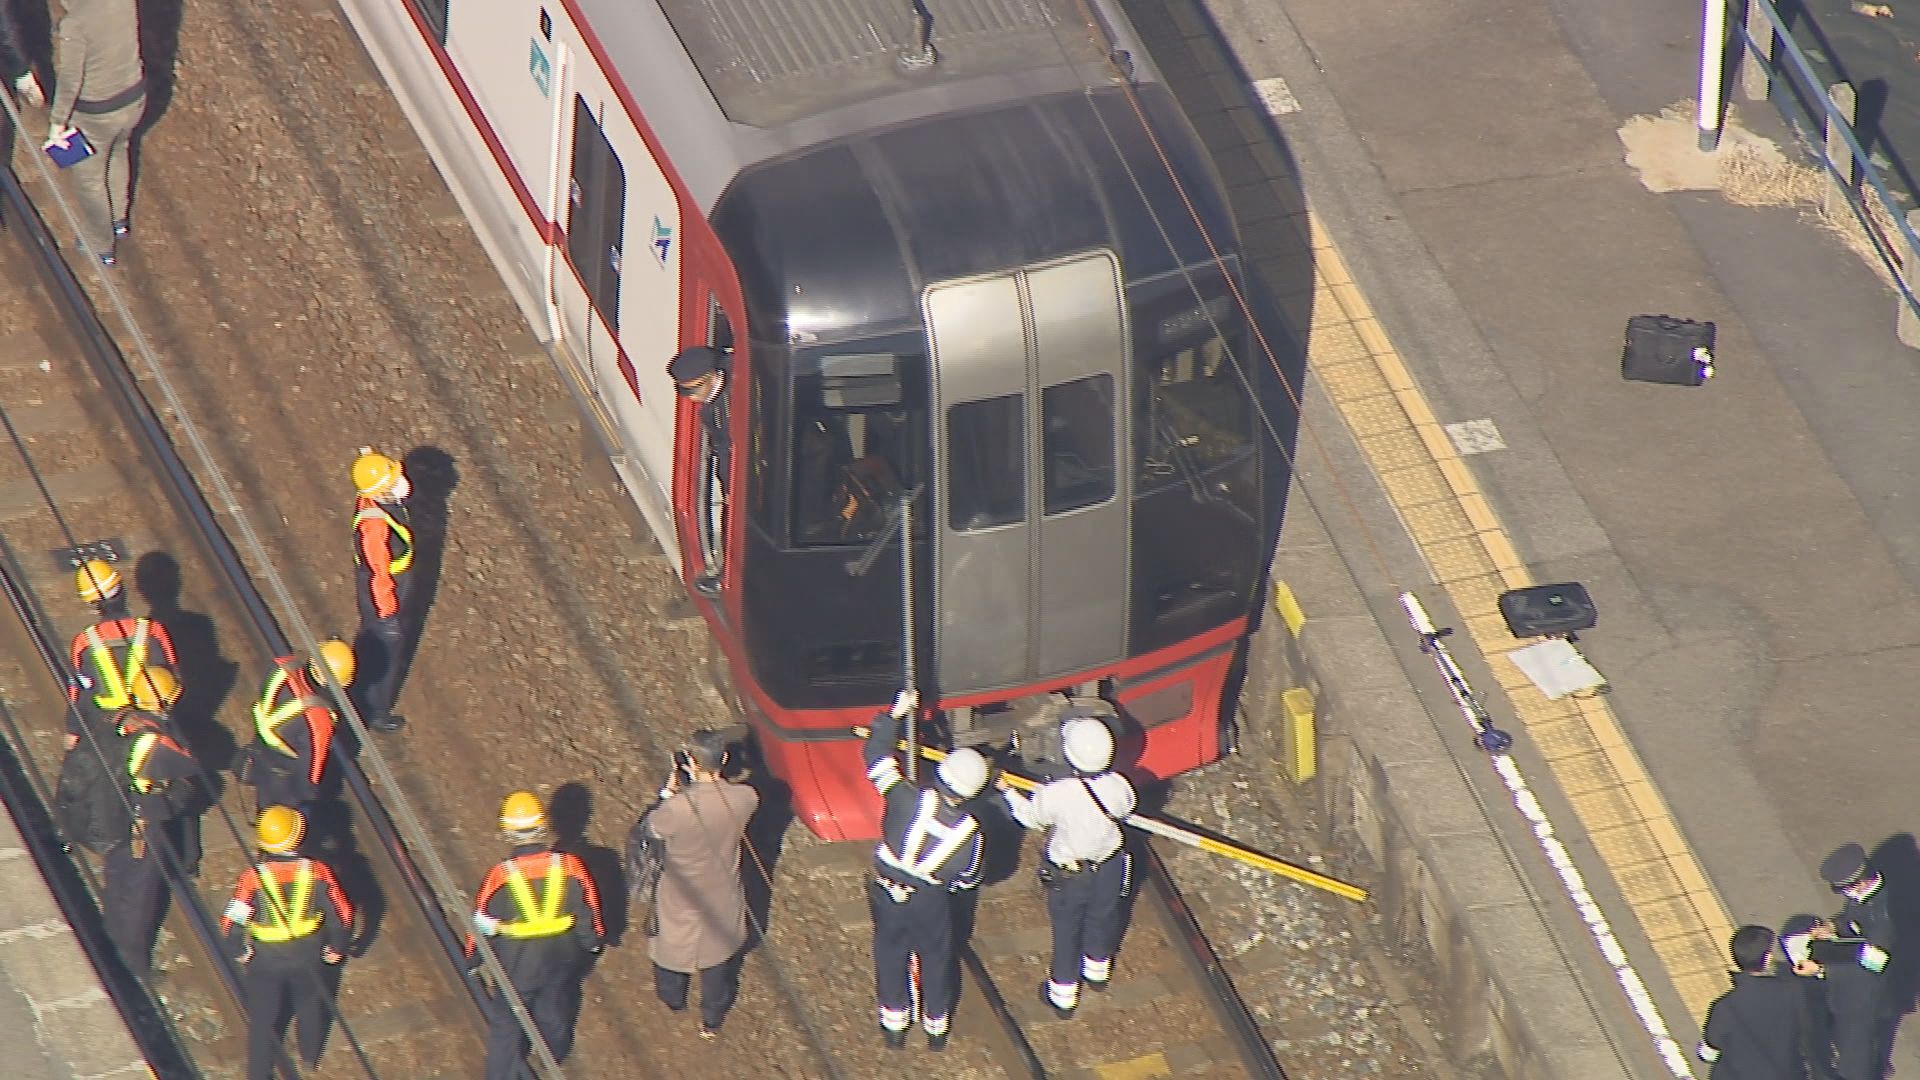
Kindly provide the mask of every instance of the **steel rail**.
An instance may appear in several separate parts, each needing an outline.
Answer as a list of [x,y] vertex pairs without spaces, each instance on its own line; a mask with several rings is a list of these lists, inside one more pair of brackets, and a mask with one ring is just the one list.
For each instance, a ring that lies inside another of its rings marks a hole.
[[[191,527],[222,582],[238,600],[259,639],[278,657],[297,653],[244,566],[228,534],[155,413],[119,349],[98,318],[92,304],[61,255],[51,231],[25,193],[11,167],[0,167],[0,199],[13,212],[13,227],[22,229],[45,281],[81,339],[86,359],[115,406],[129,422],[130,431],[159,467],[161,483],[169,502]],[[466,969],[464,944],[431,891],[356,759],[341,753],[333,758],[348,791],[397,871],[402,884],[430,928],[451,969],[467,991],[476,1024],[482,1022],[486,994],[477,977]]]

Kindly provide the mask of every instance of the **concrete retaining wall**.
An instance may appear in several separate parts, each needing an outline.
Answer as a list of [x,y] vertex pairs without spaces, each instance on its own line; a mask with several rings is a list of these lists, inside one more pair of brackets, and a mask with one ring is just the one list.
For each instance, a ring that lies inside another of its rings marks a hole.
[[[1385,944],[1415,949],[1430,958],[1441,985],[1443,1038],[1458,1064],[1491,1064],[1511,1080],[1609,1080],[1633,1075],[1615,1051],[1513,861],[1541,856],[1529,850],[1506,851],[1493,832],[1487,815],[1512,812],[1503,800],[1481,805],[1460,770],[1486,766],[1479,760],[1453,758],[1321,523],[1296,489],[1275,566],[1275,579],[1291,590],[1303,615],[1297,634],[1273,608],[1252,647],[1244,704],[1262,738],[1283,761],[1287,690],[1305,687],[1316,706],[1318,774],[1307,782],[1322,806],[1328,848],[1373,871]],[[1437,723],[1465,724],[1449,710]],[[1566,903],[1557,893],[1541,897],[1545,904]]]

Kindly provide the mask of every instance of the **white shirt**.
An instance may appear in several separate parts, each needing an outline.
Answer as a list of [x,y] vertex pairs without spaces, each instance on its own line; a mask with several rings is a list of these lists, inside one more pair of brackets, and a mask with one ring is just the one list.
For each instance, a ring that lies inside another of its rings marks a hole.
[[[1005,798],[1015,818],[1028,828],[1052,828],[1045,855],[1053,863],[1066,865],[1079,861],[1101,861],[1113,855],[1121,847],[1122,835],[1112,816],[1129,816],[1136,808],[1136,795],[1128,779],[1116,773],[1106,772],[1088,778],[1070,777],[1048,782],[1030,797],[1008,788]],[[1104,812],[1096,802],[1090,789],[1106,808]]]

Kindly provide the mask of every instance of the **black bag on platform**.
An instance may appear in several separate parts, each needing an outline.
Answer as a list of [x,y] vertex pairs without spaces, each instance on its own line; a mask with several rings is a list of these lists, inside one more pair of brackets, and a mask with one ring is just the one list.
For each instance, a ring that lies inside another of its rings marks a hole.
[[124,741],[111,727],[99,728],[89,737],[84,737],[66,755],[57,781],[53,810],[53,821],[67,842],[80,845],[99,855],[128,840],[132,830],[131,793],[120,777],[127,753]]

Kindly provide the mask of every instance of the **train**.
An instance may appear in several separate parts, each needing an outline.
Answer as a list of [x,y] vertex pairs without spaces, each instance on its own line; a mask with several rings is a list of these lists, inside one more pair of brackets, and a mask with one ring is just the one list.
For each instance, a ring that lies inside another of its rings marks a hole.
[[[619,476],[711,627],[720,681],[807,828],[829,840],[876,836],[879,804],[863,775],[855,733],[910,677],[924,702],[915,737],[1036,757],[1049,755],[1063,708],[1095,708],[1114,717],[1130,769],[1165,778],[1218,759],[1234,739],[1231,692],[1277,532],[1269,441],[1234,225],[1215,166],[1121,10],[1104,0],[344,0],[343,8],[521,307],[596,424]],[[705,346],[727,368],[712,425],[667,374],[669,358]]]

